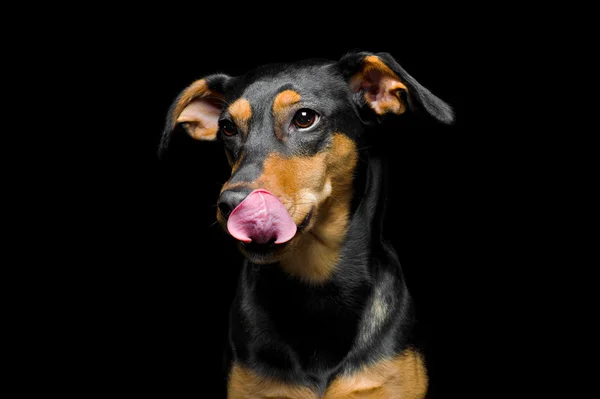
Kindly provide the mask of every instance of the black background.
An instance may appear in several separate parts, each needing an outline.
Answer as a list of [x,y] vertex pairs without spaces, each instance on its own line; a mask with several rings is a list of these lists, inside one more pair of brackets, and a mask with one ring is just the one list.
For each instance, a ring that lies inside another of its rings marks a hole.
[[169,397],[221,397],[225,377],[220,366],[227,328],[227,309],[234,294],[241,258],[232,242],[215,223],[215,204],[221,184],[228,178],[228,167],[220,143],[199,143],[178,134],[168,160],[160,162],[156,152],[169,106],[180,91],[199,77],[220,71],[234,76],[263,63],[315,58],[338,59],[349,51],[388,52],[423,85],[455,108],[457,119],[452,127],[407,128],[384,140],[390,161],[388,224],[417,307],[420,332],[425,339],[434,397],[444,397],[451,387],[461,349],[455,338],[466,333],[461,330],[463,264],[471,242],[466,230],[472,218],[471,208],[477,201],[467,145],[465,87],[469,70],[456,24],[406,30],[393,26],[386,30],[347,26],[337,30],[300,32],[284,25],[254,33],[250,26],[237,27],[229,38],[221,33],[230,26],[225,18],[206,29],[190,29],[183,32],[134,30],[105,43],[99,38],[97,50],[89,54],[98,74],[98,103],[94,122],[102,136],[78,146],[78,158],[94,152],[93,171],[84,178],[86,189],[72,202],[82,237],[75,233],[81,270],[75,273],[79,289],[68,305],[82,322],[77,329],[83,346],[75,362],[93,364],[85,390],[112,392],[122,384],[121,392]]

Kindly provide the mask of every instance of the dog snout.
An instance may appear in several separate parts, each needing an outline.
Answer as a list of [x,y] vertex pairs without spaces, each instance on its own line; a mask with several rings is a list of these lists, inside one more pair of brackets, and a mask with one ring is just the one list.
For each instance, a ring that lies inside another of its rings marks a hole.
[[250,192],[250,189],[230,189],[222,192],[220,196],[217,204],[220,211],[223,217],[227,220],[233,210],[247,197]]

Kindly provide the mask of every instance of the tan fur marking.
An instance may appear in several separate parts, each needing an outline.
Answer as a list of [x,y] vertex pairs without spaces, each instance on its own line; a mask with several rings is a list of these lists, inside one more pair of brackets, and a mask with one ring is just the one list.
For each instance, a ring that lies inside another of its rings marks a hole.
[[288,112],[289,108],[301,101],[301,96],[296,92],[292,90],[286,90],[279,93],[275,98],[273,104],[273,114],[275,122],[275,134],[277,138],[281,140],[285,138],[285,134],[283,133],[285,130],[285,123],[288,116]]
[[301,100],[301,96],[296,92],[292,90],[286,90],[281,92],[275,97],[273,105],[273,111],[274,115],[276,115],[286,110],[285,109]]
[[341,375],[332,382],[321,397],[310,387],[286,384],[261,376],[247,368],[234,363],[229,376],[228,389],[228,399],[245,399],[249,398],[264,399],[268,398],[289,399],[351,399],[355,398],[372,399],[392,399],[396,398],[409,399],[419,399],[424,397],[427,391],[428,379],[424,362],[422,356],[412,349],[408,349],[400,355],[394,358],[385,360],[363,367],[359,372],[348,375]]
[[[271,192],[283,203],[297,226],[301,223],[313,208],[314,210],[310,223],[297,235],[275,259],[290,274],[306,282],[317,284],[327,280],[338,262],[341,248],[348,226],[350,204],[352,193],[353,173],[358,157],[354,141],[339,132],[332,136],[330,148],[311,157],[286,157],[278,153],[269,154],[263,164],[263,174],[253,182],[226,183],[220,192],[237,187],[244,186],[252,190],[262,188]],[[217,209],[217,220],[226,229],[226,222]]]
[[[305,216],[318,199],[317,196],[325,185],[326,172],[325,153],[321,153],[311,157],[294,157],[288,158],[278,153],[272,153],[267,156],[263,164],[263,173],[256,183],[257,187],[265,188],[277,196],[287,207],[296,224],[300,224]],[[303,196],[302,190],[311,195],[315,198],[309,198],[305,201],[299,201]]]
[[308,387],[289,385],[261,376],[248,369],[237,364],[234,364],[229,376],[228,389],[228,399],[303,399],[316,399],[316,393]]
[[247,99],[243,98],[239,98],[239,99],[229,106],[228,110],[231,115],[236,121],[239,128],[241,128],[243,133],[248,133],[249,124],[252,114],[251,106]]
[[411,399],[423,398],[427,392],[428,380],[422,355],[415,351],[410,349],[395,358],[381,361],[363,368],[360,372],[347,376],[337,377],[328,388],[323,399],[345,399],[349,398],[388,399],[394,398]]
[[311,157],[297,157],[287,158],[279,154],[270,154],[264,162],[263,174],[255,185],[269,190],[279,198],[287,208],[296,224],[300,224],[313,207],[315,208],[311,221],[303,233],[290,243],[291,248],[283,255],[281,266],[289,273],[309,283],[319,283],[328,279],[339,260],[339,252],[348,227],[349,211],[352,192],[353,173],[358,157],[354,142],[346,136],[338,133],[333,135],[330,150]]
[[197,140],[212,140],[217,135],[218,127],[205,128],[197,123],[188,123],[186,122],[182,124],[187,133],[193,138]]
[[[353,76],[350,80],[351,89],[354,91],[365,90],[364,96],[367,102],[375,112],[381,115],[390,112],[396,114],[403,114],[406,110],[406,105],[399,94],[403,91],[409,92],[407,86],[399,80],[398,76],[378,57],[373,55],[365,57],[362,70]],[[373,76],[377,76],[377,80],[378,92],[374,94],[370,89],[374,85]]]
[[216,97],[221,98],[221,96],[217,96],[208,89],[206,81],[204,79],[200,79],[191,84],[189,87],[187,87],[181,95],[179,100],[175,108],[174,115],[175,119],[177,119],[185,107],[191,103],[195,99],[199,97],[205,97],[212,94],[212,96]]
[[374,55],[369,56],[365,57],[364,62],[364,67],[363,72],[367,72],[372,69],[376,69],[382,72],[387,75],[394,77],[399,80],[393,71],[378,57]]
[[222,101],[223,96],[208,89],[205,79],[200,79],[193,83],[183,91],[174,109],[173,114],[174,121],[181,124],[189,135],[196,140],[214,140],[218,129],[216,122],[221,106],[216,104]]

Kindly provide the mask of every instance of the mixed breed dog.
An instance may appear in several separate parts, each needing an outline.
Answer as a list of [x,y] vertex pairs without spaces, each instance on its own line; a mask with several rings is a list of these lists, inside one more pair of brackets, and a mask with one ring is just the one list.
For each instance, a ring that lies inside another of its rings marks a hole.
[[371,138],[384,125],[406,113],[416,113],[444,124],[453,123],[453,109],[410,76],[389,53],[353,52],[336,61],[310,60],[296,63],[264,65],[238,77],[215,73],[196,81],[182,91],[169,111],[159,153],[166,151],[173,133],[182,129],[196,140],[221,140],[232,174],[222,188],[217,203],[217,221],[238,243],[245,260],[230,313],[227,398],[423,398],[427,393],[428,381],[425,360],[410,338],[414,320],[410,296],[396,253],[383,235],[384,197],[382,190],[385,158],[370,149]]

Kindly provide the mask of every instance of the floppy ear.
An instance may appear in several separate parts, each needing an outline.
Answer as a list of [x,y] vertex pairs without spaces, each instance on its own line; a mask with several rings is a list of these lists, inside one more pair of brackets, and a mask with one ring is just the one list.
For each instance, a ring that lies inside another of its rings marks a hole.
[[159,156],[160,158],[168,146],[172,135],[177,125],[182,125],[185,130],[193,139],[200,140],[211,141],[216,139],[218,127],[218,119],[224,104],[224,97],[228,82],[232,79],[229,76],[221,74],[214,74],[196,81],[181,92],[171,106],[168,114],[165,127],[159,147]]
[[451,107],[420,84],[402,68],[389,53],[376,53],[361,52],[346,55],[337,63],[346,78],[360,105],[367,104],[372,111],[381,116],[388,114],[403,114],[407,109],[414,111],[420,108],[439,121],[448,124],[452,123],[454,119],[454,114]]

